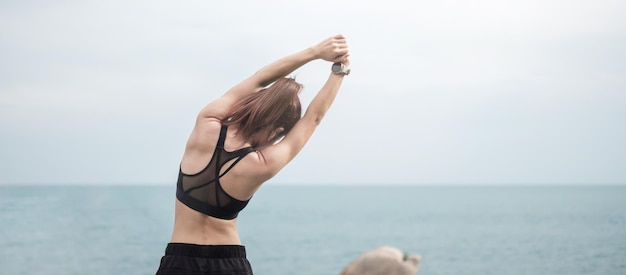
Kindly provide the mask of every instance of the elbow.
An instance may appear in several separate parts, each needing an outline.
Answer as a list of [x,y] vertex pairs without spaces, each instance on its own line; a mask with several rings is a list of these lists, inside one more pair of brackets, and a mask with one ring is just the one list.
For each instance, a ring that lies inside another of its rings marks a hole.
[[320,125],[321,122],[323,118],[323,115],[318,115],[320,116],[315,116],[313,120],[313,124],[316,126]]
[[319,125],[324,117],[328,108],[323,108],[317,107],[315,108],[311,106],[309,106],[309,107],[302,118],[301,119],[306,121],[307,124],[311,124],[315,126]]
[[318,126],[321,122],[324,117],[325,113],[326,112],[307,112],[303,118],[307,118],[314,126]]

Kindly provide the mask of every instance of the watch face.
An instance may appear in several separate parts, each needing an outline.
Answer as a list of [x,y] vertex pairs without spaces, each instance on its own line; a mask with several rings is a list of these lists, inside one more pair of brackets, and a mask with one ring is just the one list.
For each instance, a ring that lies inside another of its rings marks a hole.
[[331,72],[340,72],[342,67],[342,64],[340,63],[334,63],[332,66],[331,70],[333,71]]

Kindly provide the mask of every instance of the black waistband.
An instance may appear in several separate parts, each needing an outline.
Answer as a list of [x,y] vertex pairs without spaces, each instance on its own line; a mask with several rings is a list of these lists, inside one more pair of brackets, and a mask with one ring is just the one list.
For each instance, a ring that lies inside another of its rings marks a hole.
[[245,247],[241,245],[204,245],[181,243],[169,243],[165,251],[165,255],[170,255],[185,256],[194,257],[217,258],[246,258],[246,254]]

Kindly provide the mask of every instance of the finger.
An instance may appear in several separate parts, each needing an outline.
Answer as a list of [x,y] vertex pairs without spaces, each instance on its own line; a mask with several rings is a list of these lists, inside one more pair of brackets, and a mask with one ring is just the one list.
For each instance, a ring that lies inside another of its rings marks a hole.
[[333,43],[346,44],[347,42],[347,40],[343,39],[333,39],[332,42]]
[[346,39],[345,37],[341,36],[335,36],[337,37],[333,37],[328,40],[339,41],[345,41]]
[[336,50],[343,50],[348,49],[348,45],[344,43],[336,43],[332,45],[333,49]]
[[347,61],[349,56],[350,56],[349,53],[345,53],[345,54],[337,56],[337,57],[333,59],[333,62],[342,62]]
[[334,50],[334,56],[337,58],[345,55],[348,54],[348,50],[346,49],[338,49]]

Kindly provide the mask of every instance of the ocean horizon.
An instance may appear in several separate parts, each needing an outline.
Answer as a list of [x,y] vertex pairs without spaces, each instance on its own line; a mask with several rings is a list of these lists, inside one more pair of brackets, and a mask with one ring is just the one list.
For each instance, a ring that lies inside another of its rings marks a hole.
[[[601,185],[567,184],[533,185],[506,184],[456,185],[353,184],[323,185],[303,184],[291,185],[270,183],[260,189],[238,219],[239,232],[255,274],[337,274],[361,253],[385,245],[394,246],[408,253],[420,254],[423,258],[418,274],[626,274],[626,185]],[[84,185],[75,184],[37,185],[0,185],[0,274],[154,274],[170,237],[173,221],[175,186],[138,184]]]

